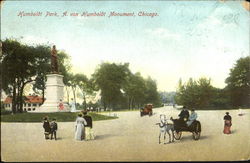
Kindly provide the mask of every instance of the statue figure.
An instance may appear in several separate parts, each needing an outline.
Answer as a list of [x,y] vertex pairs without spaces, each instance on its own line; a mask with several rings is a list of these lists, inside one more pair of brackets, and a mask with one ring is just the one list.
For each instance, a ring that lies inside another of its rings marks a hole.
[[51,51],[51,69],[52,73],[58,73],[58,67],[57,56],[57,52],[56,47],[54,44],[53,47]]

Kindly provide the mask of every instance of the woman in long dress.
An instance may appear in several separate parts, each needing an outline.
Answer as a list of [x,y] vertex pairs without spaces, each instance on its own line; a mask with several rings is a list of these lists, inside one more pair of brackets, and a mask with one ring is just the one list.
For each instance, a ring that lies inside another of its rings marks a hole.
[[83,135],[85,130],[84,129],[84,125],[88,125],[87,124],[86,120],[82,117],[82,114],[78,114],[78,116],[76,120],[75,127],[75,140],[81,141],[83,139]]
[[226,134],[231,134],[231,129],[230,129],[232,125],[232,118],[229,114],[229,112],[226,112],[226,115],[224,117],[224,128],[223,133]]
[[76,108],[75,103],[73,100],[73,98],[71,98],[71,104],[70,102],[71,112],[76,112]]

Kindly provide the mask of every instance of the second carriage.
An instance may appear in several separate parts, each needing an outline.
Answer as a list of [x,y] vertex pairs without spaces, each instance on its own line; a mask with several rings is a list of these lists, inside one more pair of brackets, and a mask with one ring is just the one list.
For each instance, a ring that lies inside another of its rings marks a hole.
[[172,122],[173,120],[174,126],[174,136],[176,140],[180,140],[182,135],[182,132],[191,132],[193,135],[193,139],[195,140],[199,140],[201,132],[201,123],[197,120],[193,121],[193,122],[190,126],[184,125],[186,124],[182,122],[178,119],[174,119],[171,117]]

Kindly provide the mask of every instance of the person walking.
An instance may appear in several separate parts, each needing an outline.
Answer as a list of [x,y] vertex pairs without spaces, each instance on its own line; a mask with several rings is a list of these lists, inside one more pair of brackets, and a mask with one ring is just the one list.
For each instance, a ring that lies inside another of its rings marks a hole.
[[50,124],[48,120],[48,117],[44,117],[43,126],[44,130],[45,138],[47,141],[49,139],[49,135],[51,132]]
[[88,115],[87,116],[87,111],[84,111],[83,114],[84,114],[83,118],[86,120],[87,124],[85,127],[85,140],[91,140],[92,139],[93,141],[94,137],[94,134],[92,128],[93,127],[92,122],[92,117]]
[[226,115],[224,117],[224,128],[223,133],[226,134],[231,134],[232,119],[232,118],[229,114],[229,112],[226,112]]
[[51,124],[50,123],[51,131],[51,141],[53,138],[53,134],[55,139],[56,140],[57,140],[56,136],[56,132],[58,128],[58,126],[56,122],[56,120],[57,119],[53,118]]
[[72,97],[71,100],[71,104],[70,102],[71,112],[76,112],[76,108],[75,103]]
[[75,127],[75,140],[81,141],[83,138],[85,130],[84,129],[84,125],[88,125],[87,124],[86,120],[82,117],[82,114],[78,114],[78,117],[76,118]]

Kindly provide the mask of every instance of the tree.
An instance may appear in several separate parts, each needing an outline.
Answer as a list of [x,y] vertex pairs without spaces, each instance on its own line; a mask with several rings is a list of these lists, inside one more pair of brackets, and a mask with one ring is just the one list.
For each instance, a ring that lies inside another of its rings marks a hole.
[[36,73],[35,83],[34,81],[33,85],[33,91],[38,94],[42,94],[42,98],[44,103],[45,97],[44,99],[45,91],[45,87],[46,76],[50,71],[50,48],[51,47],[43,45],[45,46],[39,45],[41,46],[36,47],[36,49],[38,56],[38,63],[39,67],[36,67],[37,72]]
[[222,89],[217,88],[213,88],[213,93],[212,93],[213,95],[210,102],[210,106],[212,107],[219,108],[217,107],[224,108],[229,108],[230,106],[230,100],[229,96],[230,97],[228,93],[229,93],[227,89],[226,88]]
[[73,96],[74,102],[76,105],[76,97],[77,85],[78,83],[76,82],[78,82],[75,75],[71,73],[72,74],[68,74],[69,78],[69,81],[68,82],[70,86],[73,93]]
[[151,77],[148,77],[145,81],[146,88],[145,93],[145,97],[146,95],[144,102],[145,103],[151,103],[155,106],[160,106],[161,104],[160,100],[160,96],[157,90],[157,84],[155,80],[151,79]]
[[94,89],[90,80],[83,74],[76,74],[75,76],[75,80],[77,84],[77,85],[80,90],[82,94],[83,98],[84,109],[88,108],[87,107],[86,96],[92,94],[93,94]]
[[129,67],[128,69],[129,64],[127,63],[123,64],[119,64],[111,63],[113,64],[107,63],[102,63],[96,70],[94,74],[92,76],[94,83],[97,87],[97,88],[101,90],[101,100],[103,104],[105,110],[108,106],[109,107],[114,109],[118,104],[121,99],[122,95],[123,96],[121,91],[126,81],[127,76],[130,72]]
[[226,80],[227,86],[226,88],[229,92],[231,104],[235,107],[239,107],[250,106],[250,57],[248,56],[244,58],[240,58],[239,61],[238,59],[235,65],[230,71],[229,77]]
[[[3,55],[1,64],[2,68],[1,74],[3,82],[2,87],[3,90],[12,97],[12,110],[14,114],[17,111],[22,112],[23,102],[24,102],[23,91],[25,86],[30,83],[34,82],[33,89],[37,92],[41,91],[44,97],[44,93],[45,85],[46,75],[49,71],[50,65],[49,66],[50,56],[50,48],[45,45],[31,46],[23,44],[13,39],[7,39],[2,42],[2,49]],[[61,59],[66,55],[64,54],[59,54],[59,64],[63,72],[67,72],[66,66],[65,59]]]
[[177,103],[177,104],[181,104],[186,106],[190,108],[204,108],[209,106],[210,105],[210,101],[213,96],[213,88],[210,83],[211,81],[210,79],[202,78],[201,78],[197,81],[190,78],[186,84],[182,84],[182,80],[180,79],[179,81],[178,88],[175,99]]
[[135,107],[136,104],[138,108],[142,106],[144,102],[145,96],[146,98],[145,94],[146,88],[145,81],[141,75],[138,72],[134,74],[130,73],[127,77],[127,81],[123,88],[125,92],[128,102],[128,108],[131,109]]
[[22,112],[23,102],[23,90],[26,84],[30,83],[31,82],[35,80],[32,77],[36,75],[36,70],[39,66],[37,61],[39,57],[37,55],[35,47],[24,45],[15,40],[6,39],[6,40],[2,42],[3,52],[2,70],[3,84],[3,88],[2,88],[4,91],[12,94],[12,109],[13,113],[15,113],[17,108],[19,112]]

